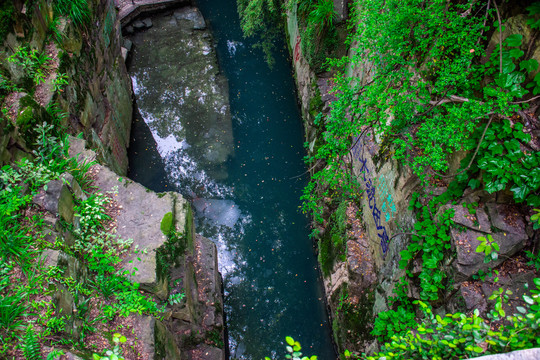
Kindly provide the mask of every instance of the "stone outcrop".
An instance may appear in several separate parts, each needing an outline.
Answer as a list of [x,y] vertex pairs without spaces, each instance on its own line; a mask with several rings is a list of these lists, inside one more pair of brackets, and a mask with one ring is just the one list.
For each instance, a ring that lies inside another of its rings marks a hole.
[[[30,154],[34,140],[26,137],[20,132],[21,128],[19,119],[24,111],[33,113],[34,125],[51,121],[45,110],[52,102],[58,103],[63,111],[68,114],[61,125],[67,127],[72,134],[83,132],[85,137],[97,152],[99,157],[115,171],[120,174],[125,174],[128,166],[127,151],[132,115],[132,99],[131,82],[124,64],[121,52],[122,39],[113,0],[90,0],[88,5],[93,9],[95,17],[91,26],[79,26],[63,18],[57,23],[57,30],[62,38],[60,48],[46,37],[53,20],[53,11],[51,1],[39,0],[39,11],[17,17],[31,24],[34,31],[19,35],[9,34],[3,46],[6,53],[0,57],[11,78],[15,83],[24,76],[20,68],[4,60],[6,56],[23,44],[27,43],[41,51],[45,51],[53,59],[52,72],[43,85],[38,86],[35,96],[38,103],[26,101],[21,107],[19,101],[25,94],[13,97],[12,115],[17,121],[17,127],[10,127],[3,123],[0,135],[0,162],[4,164]],[[64,76],[67,83],[62,92],[53,92],[53,80],[59,76]]]
[[[136,315],[131,326],[139,338],[143,359],[224,359],[224,321],[221,277],[217,265],[217,249],[213,242],[195,234],[191,207],[180,194],[171,192],[158,194],[148,190],[139,184],[123,178],[104,166],[95,163],[90,171],[99,190],[110,195],[114,204],[114,235],[122,239],[132,239],[131,249],[121,262],[122,267],[129,272],[132,281],[140,284],[140,289],[161,302],[168,303],[162,320],[147,316]],[[64,174],[63,179],[71,179],[69,186],[58,179],[51,181],[34,199],[34,203],[50,213],[46,218],[45,226],[50,228],[46,239],[52,244],[62,242],[68,249],[76,243],[70,229],[77,227],[77,216],[74,206],[74,199],[81,200],[81,195],[71,189],[81,189],[70,174]],[[53,299],[55,315],[64,319],[66,335],[78,339],[83,320],[77,314],[80,307],[89,301],[83,294],[75,297],[64,284],[57,284]],[[88,269],[76,258],[62,251],[47,249],[42,256],[44,266],[56,266],[64,275],[77,283],[88,282]],[[70,137],[70,154],[82,162],[95,158],[95,153],[85,148],[86,141]],[[162,223],[167,214],[172,214],[171,222],[175,228],[174,236],[165,236]],[[184,300],[171,302],[172,297],[184,293]],[[69,223],[63,213],[71,213],[72,219]],[[197,354],[209,354],[202,357]]]

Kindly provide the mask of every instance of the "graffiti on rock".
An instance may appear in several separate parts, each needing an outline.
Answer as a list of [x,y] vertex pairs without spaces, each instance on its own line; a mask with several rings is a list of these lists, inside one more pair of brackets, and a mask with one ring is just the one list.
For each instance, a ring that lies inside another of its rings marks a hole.
[[[380,244],[383,254],[385,256],[388,250],[389,242],[388,233],[385,226],[382,225],[381,218],[383,214],[383,208],[379,208],[375,197],[376,187],[369,175],[370,171],[366,164],[367,164],[367,160],[364,156],[361,145],[355,140],[356,145],[353,147],[352,152],[354,158],[360,162],[360,167],[359,174],[361,174],[366,189],[366,193],[368,200],[368,204],[372,214],[377,230],[377,234],[380,240]],[[383,201],[383,205],[387,209],[389,205]],[[395,203],[393,208],[395,213]]]

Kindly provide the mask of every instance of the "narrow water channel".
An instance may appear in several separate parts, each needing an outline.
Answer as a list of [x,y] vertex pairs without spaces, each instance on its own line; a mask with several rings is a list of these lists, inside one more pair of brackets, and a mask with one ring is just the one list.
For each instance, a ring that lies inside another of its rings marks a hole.
[[[134,49],[129,70],[133,80],[137,103],[130,154],[130,177],[155,191],[176,190],[191,200],[196,211],[197,231],[216,242],[219,252],[220,270],[224,276],[225,299],[231,358],[246,359],[262,359],[266,356],[283,357],[285,336],[292,336],[302,343],[304,355],[317,355],[323,360],[336,358],[332,343],[316,261],[309,237],[308,219],[299,211],[301,191],[307,179],[298,176],[306,171],[303,161],[303,130],[287,51],[283,42],[277,45],[276,64],[270,71],[261,52],[252,49],[252,42],[243,38],[237,17],[235,0],[198,0],[198,5],[212,31],[212,37],[201,29],[189,30],[184,20],[197,16],[180,12],[152,18],[153,27],[133,36]],[[213,49],[207,44],[216,45],[219,68],[211,60]],[[194,43],[198,44],[198,50],[189,50]]]

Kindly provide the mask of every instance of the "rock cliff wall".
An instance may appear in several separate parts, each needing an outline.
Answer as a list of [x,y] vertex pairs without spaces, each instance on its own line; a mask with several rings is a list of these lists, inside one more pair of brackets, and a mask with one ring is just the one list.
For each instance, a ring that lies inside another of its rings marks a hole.
[[[21,133],[21,115],[29,106],[27,101],[19,102],[29,94],[38,104],[33,104],[34,118],[30,126],[34,127],[45,121],[51,122],[44,110],[57,102],[60,111],[67,114],[58,125],[66,128],[70,133],[75,134],[82,132],[102,160],[119,174],[125,174],[128,168],[127,151],[132,115],[132,95],[131,84],[121,52],[121,33],[113,0],[90,0],[91,19],[87,24],[79,25],[64,17],[53,18],[53,5],[51,1],[39,0],[35,12],[25,7],[17,11],[17,18],[14,28],[21,31],[8,34],[3,45],[3,50],[1,58],[5,76],[18,86],[18,91],[7,97],[5,107],[10,109],[3,121],[12,123],[14,131],[7,131],[6,125],[0,139],[1,159],[3,164],[31,152],[33,143]],[[46,53],[51,59],[45,69],[46,77],[43,83],[33,88],[23,85],[28,83],[27,76],[21,67],[5,59],[26,44],[40,53]],[[62,89],[55,85],[60,77],[66,82]]]
[[[379,313],[393,308],[389,299],[395,295],[394,290],[408,272],[417,277],[422,267],[421,259],[414,260],[412,268],[402,269],[399,264],[402,252],[411,242],[410,232],[418,221],[417,210],[409,206],[415,192],[431,197],[442,194],[447,188],[448,182],[422,187],[417,176],[401,162],[392,159],[390,149],[383,147],[379,139],[368,131],[359,138],[352,139],[351,159],[353,171],[364,193],[359,202],[342,204],[324,203],[325,225],[318,240],[320,253],[325,241],[336,241],[338,235],[346,245],[344,254],[335,256],[329,264],[321,262],[326,293],[333,322],[334,336],[341,353],[346,349],[355,352],[372,352],[379,345],[370,334],[375,316]],[[443,263],[444,271],[449,280],[434,306],[439,313],[460,311],[466,313],[478,308],[483,315],[494,305],[486,300],[498,286],[507,285],[514,293],[511,303],[514,308],[521,300],[524,284],[532,285],[532,279],[538,275],[534,268],[518,265],[523,263],[523,248],[533,246],[539,236],[528,221],[530,209],[515,204],[505,192],[489,194],[485,191],[467,188],[458,200],[442,206],[436,216],[448,210],[454,214],[450,234],[449,247],[454,254]],[[310,152],[314,150],[322,130],[316,127],[313,120],[318,112],[329,113],[334,97],[329,92],[332,86],[332,73],[316,73],[309,65],[302,53],[302,34],[295,8],[287,14],[287,32]],[[499,260],[484,264],[484,255],[474,251],[480,242],[476,238],[492,235],[501,248]],[[526,29],[524,15],[509,17],[505,35],[524,32],[524,45],[536,41]],[[358,79],[369,80],[370,69],[350,66],[347,74]],[[420,299],[420,285],[413,281],[403,290],[410,299]],[[463,154],[459,154],[451,163],[450,173],[455,173]],[[499,42],[496,32],[490,44],[491,50]],[[479,278],[477,274],[489,274],[496,269],[501,276],[489,275]],[[336,4],[335,9],[340,10],[339,18],[346,17],[342,12],[343,6]]]

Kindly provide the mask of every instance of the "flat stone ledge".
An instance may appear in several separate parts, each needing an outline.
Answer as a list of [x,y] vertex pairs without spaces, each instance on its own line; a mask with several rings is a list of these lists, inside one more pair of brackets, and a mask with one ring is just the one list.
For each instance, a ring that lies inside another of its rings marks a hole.
[[118,16],[121,26],[125,26],[138,16],[145,13],[150,12],[158,11],[182,5],[188,5],[192,2],[189,0],[115,0],[115,5],[119,10]]
[[540,347],[531,349],[516,351],[508,353],[501,354],[489,355],[471,359],[472,360],[531,360],[536,360],[540,359]]

